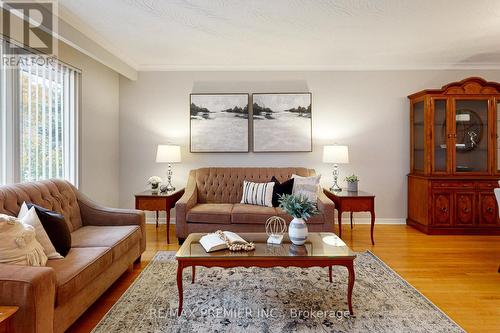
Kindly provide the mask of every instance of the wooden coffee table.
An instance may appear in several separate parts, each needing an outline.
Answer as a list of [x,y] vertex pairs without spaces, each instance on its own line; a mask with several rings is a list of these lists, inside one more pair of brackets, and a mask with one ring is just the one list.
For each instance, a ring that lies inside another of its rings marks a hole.
[[313,267],[327,267],[329,272],[329,281],[332,282],[332,266],[345,266],[348,271],[348,307],[351,315],[353,315],[352,302],[352,292],[355,280],[354,264],[355,254],[338,236],[332,233],[310,233],[306,242],[302,247],[291,244],[286,234],[282,245],[270,245],[266,243],[268,236],[264,233],[239,233],[245,240],[254,242],[256,246],[255,251],[245,252],[233,252],[225,250],[207,253],[199,242],[204,233],[194,233],[189,235],[176,254],[178,264],[177,275],[177,282],[179,297],[178,317],[182,314],[183,302],[183,288],[182,273],[185,267],[192,267],[191,283],[195,282],[195,266],[228,268],[235,267],[259,267],[263,268],[278,267],[298,267],[302,268]]

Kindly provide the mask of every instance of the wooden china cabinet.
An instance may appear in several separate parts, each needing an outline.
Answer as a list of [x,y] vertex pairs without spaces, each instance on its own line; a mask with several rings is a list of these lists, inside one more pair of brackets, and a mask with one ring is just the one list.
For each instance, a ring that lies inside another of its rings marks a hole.
[[500,234],[500,220],[498,216],[498,209],[493,189],[497,187],[500,176],[500,144],[498,132],[500,125],[500,83],[488,82],[481,78],[471,77],[459,82],[450,83],[440,89],[424,90],[410,95],[410,111],[411,171],[408,177],[408,224],[428,234]]

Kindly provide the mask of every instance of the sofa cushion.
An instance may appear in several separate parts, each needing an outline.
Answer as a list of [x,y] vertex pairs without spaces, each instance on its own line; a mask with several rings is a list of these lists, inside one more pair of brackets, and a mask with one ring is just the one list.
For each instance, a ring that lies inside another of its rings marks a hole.
[[86,247],[110,247],[113,255],[113,260],[117,260],[124,254],[141,241],[141,234],[140,227],[136,225],[127,225],[125,226],[85,226],[78,229],[72,233],[72,246],[77,248]]
[[35,208],[36,213],[39,219],[51,242],[58,253],[62,256],[66,256],[69,251],[71,247],[71,232],[67,224],[63,215],[40,206],[32,203],[27,202],[26,205],[28,209]]
[[[324,213],[310,217],[306,222],[308,224],[321,224],[325,223]],[[294,218],[285,212],[280,208],[276,208],[277,212],[277,215],[283,218],[288,222],[289,222]]]
[[267,219],[272,216],[277,215],[277,210],[273,207],[269,207],[252,205],[244,204],[235,204],[232,211],[231,216],[231,222],[238,224],[265,224]]
[[72,248],[64,259],[56,259],[47,261],[47,266],[54,268],[56,279],[56,305],[65,303],[74,295],[87,286],[90,282],[99,277],[99,275],[111,266],[113,262],[111,249],[108,247],[86,247],[84,248]]
[[233,208],[233,204],[198,204],[188,211],[187,216],[187,222],[202,223],[227,224],[231,224],[231,212]]

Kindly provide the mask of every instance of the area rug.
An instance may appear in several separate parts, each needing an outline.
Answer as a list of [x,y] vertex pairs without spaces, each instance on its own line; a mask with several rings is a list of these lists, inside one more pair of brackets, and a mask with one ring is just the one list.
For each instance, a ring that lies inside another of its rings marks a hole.
[[125,332],[298,332],[465,332],[461,328],[414,288],[373,254],[369,252],[359,253],[355,261],[356,280],[353,293],[353,304],[355,316],[349,316],[347,309],[347,270],[342,267],[333,267],[334,278],[331,284],[328,280],[328,270],[321,268],[300,269],[296,268],[239,268],[233,269],[211,268],[197,268],[195,284],[191,284],[190,269],[184,269],[184,312],[177,318],[178,295],[176,281],[176,264],[174,252],[158,252],[151,262],[96,327],[93,332],[100,333]]

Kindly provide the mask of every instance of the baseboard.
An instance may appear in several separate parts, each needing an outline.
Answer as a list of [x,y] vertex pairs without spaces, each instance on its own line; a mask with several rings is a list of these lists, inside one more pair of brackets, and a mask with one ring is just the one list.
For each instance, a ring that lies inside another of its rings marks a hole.
[[[394,225],[402,225],[406,224],[406,219],[404,218],[376,218],[375,220],[375,224]],[[369,218],[358,218],[354,217],[353,219],[353,223],[356,224],[371,224],[371,219]],[[343,226],[345,224],[350,224],[350,220],[348,216],[347,217],[343,217],[342,222]],[[334,223],[337,224],[337,218]]]
[[[376,218],[375,224],[396,225],[401,225],[406,224],[405,218]],[[364,218],[357,218],[355,216],[353,220],[355,224],[370,224],[372,219],[363,217]],[[156,218],[146,218],[146,224],[156,224]],[[348,216],[343,217],[342,222],[344,225],[350,223],[350,220]],[[166,224],[166,218],[159,218],[159,224]],[[175,224],[175,218],[171,218],[171,224]],[[335,224],[337,224],[337,219],[335,219]]]
[[[146,218],[146,224],[156,224],[156,220],[153,216],[153,218]],[[159,224],[166,224],[166,218],[162,217],[164,218],[159,218],[158,221]],[[175,224],[175,218],[171,218],[170,224]]]

